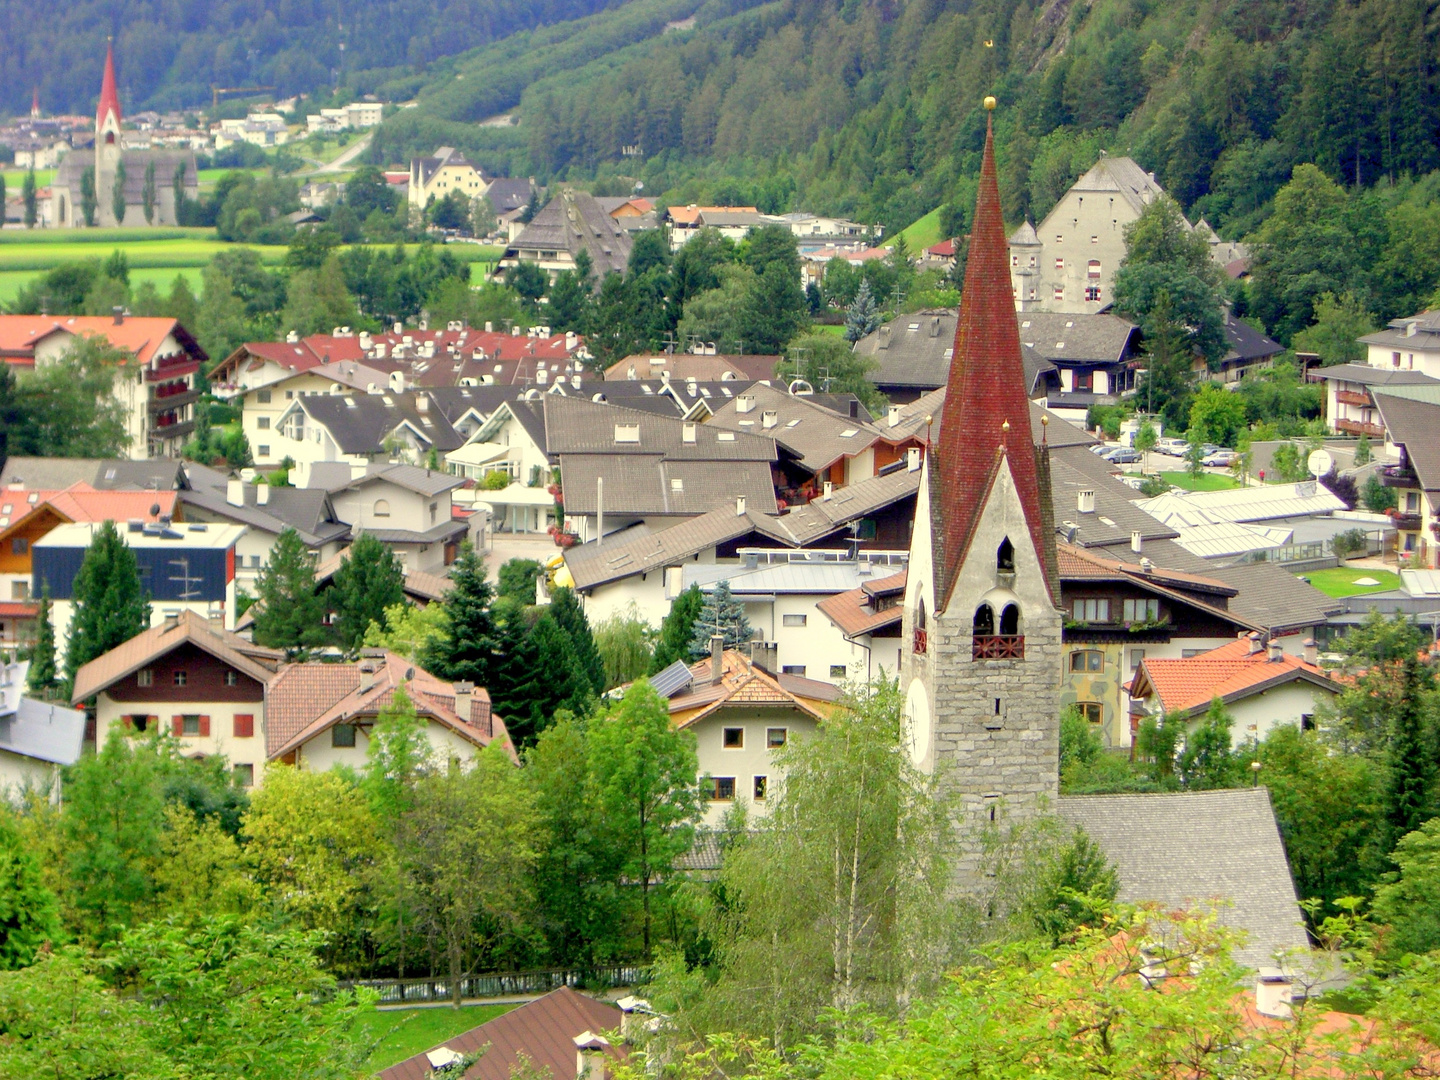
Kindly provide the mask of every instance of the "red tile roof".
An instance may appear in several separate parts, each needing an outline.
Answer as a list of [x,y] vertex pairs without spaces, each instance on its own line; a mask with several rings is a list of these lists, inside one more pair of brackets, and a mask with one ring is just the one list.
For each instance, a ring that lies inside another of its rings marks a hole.
[[38,613],[38,605],[22,602],[0,601],[0,618],[27,619],[36,617]]
[[[584,996],[565,986],[439,1044],[461,1055],[489,1046],[478,1062],[465,1073],[466,1080],[510,1080],[522,1054],[540,1071],[549,1073],[553,1080],[573,1080],[577,1072],[577,1051],[574,1039],[588,1031],[599,1034],[620,1028],[622,1011],[612,1004]],[[425,1052],[413,1056],[378,1073],[380,1080],[426,1080],[433,1072]],[[627,1052],[620,1045],[611,1049],[611,1056],[623,1058]]]
[[104,337],[113,345],[131,354],[141,367],[148,365],[158,349],[168,337],[174,336],[185,350],[203,356],[191,337],[174,318],[125,316],[119,324],[111,317],[24,315],[0,315],[0,357],[22,366],[34,364],[35,349],[40,342],[56,333]]
[[944,258],[949,257],[953,257],[955,254],[954,239],[947,239],[931,246],[926,251],[931,255]]
[[1319,667],[1293,655],[1283,653],[1273,660],[1264,646],[1252,652],[1252,642],[1258,643],[1258,637],[1246,637],[1188,659],[1143,659],[1131,686],[1131,695],[1138,698],[1157,697],[1166,715],[1192,715],[1205,711],[1216,696],[1226,703],[1247,697],[1278,684],[1299,679],[1336,693],[1341,689],[1340,684]]
[[907,571],[891,576],[827,598],[817,603],[817,608],[829,618],[846,637],[856,637],[901,622],[904,607],[898,603],[877,609],[873,603],[874,596],[888,594],[896,590],[903,592],[907,577]]
[[1031,440],[1030,413],[1010,272],[1008,243],[1001,212],[991,124],[987,118],[987,131],[946,399],[965,406],[945,409],[933,457],[931,525],[935,546],[939,607],[948,607],[951,592],[995,480],[1002,456],[1007,457],[1035,552],[1039,555],[1052,596],[1058,600],[1059,588],[1045,554],[1054,537],[1045,526],[1037,457]]
[[[0,536],[21,526],[46,506],[69,522],[127,521],[134,518],[152,522],[160,515],[174,516],[179,494],[173,490],[159,491],[98,491],[89,484],[81,482],[61,490],[7,488],[0,491]],[[158,506],[158,513],[151,513]]]
[[271,760],[281,757],[335,725],[374,717],[391,704],[397,688],[404,686],[418,713],[443,725],[481,748],[498,739],[509,747],[510,741],[503,719],[493,714],[487,689],[474,687],[468,716],[462,718],[456,711],[454,684],[441,680],[397,654],[387,651],[383,657],[366,658],[354,663],[298,663],[286,665],[268,685],[266,695],[266,753]]

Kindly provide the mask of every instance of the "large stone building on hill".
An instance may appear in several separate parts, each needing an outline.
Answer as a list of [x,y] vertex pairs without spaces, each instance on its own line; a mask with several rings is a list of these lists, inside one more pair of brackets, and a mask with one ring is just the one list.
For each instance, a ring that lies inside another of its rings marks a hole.
[[[121,108],[118,95],[112,48],[107,51],[99,103],[93,151],[76,149],[61,162],[51,186],[51,219],[57,227],[170,226],[177,225],[177,191],[192,201],[198,198],[198,171],[193,150],[125,149],[121,127]],[[117,215],[117,188],[121,196],[123,213]]]
[[913,761],[926,772],[939,772],[958,797],[961,810],[956,864],[962,886],[980,881],[983,833],[990,822],[1018,821],[1040,812],[1058,795],[1058,708],[1062,624],[1047,445],[1034,445],[994,159],[993,134],[988,129],[944,413],[919,488],[902,623],[906,736]]

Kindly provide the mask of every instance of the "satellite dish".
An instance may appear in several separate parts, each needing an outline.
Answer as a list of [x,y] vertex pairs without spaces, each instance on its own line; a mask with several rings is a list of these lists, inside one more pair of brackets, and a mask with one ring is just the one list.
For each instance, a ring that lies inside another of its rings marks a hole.
[[1310,453],[1307,459],[1307,469],[1310,474],[1318,478],[1327,475],[1334,466],[1334,459],[1328,451],[1320,449]]

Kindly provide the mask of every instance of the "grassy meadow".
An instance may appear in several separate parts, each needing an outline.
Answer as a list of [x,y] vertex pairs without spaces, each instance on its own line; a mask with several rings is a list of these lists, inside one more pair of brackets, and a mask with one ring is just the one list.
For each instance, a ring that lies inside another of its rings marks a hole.
[[[273,245],[234,245],[218,239],[213,229],[198,228],[100,229],[6,229],[0,232],[0,304],[8,303],[28,280],[65,262],[107,258],[116,249],[124,251],[130,263],[132,285],[151,280],[164,293],[177,274],[183,275],[198,294],[202,268],[220,251],[239,246],[252,247],[266,266],[283,265],[287,248]],[[453,256],[471,266],[472,281],[479,285],[487,265],[500,257],[500,248],[471,244],[453,244],[446,247]]]

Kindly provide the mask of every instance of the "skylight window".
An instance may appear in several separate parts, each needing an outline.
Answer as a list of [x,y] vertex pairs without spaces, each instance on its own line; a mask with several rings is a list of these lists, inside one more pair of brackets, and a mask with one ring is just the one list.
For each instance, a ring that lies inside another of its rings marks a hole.
[[858,429],[849,428],[842,431],[839,437],[844,438],[850,438],[854,436],[858,433]]
[[683,478],[671,478],[670,484],[672,493],[683,493],[684,489],[684,485]]
[[787,422],[786,427],[788,428],[792,428],[796,426],[801,422],[800,418],[796,418],[791,420]]
[[734,442],[736,437],[734,432],[721,431],[717,433],[717,441]]

